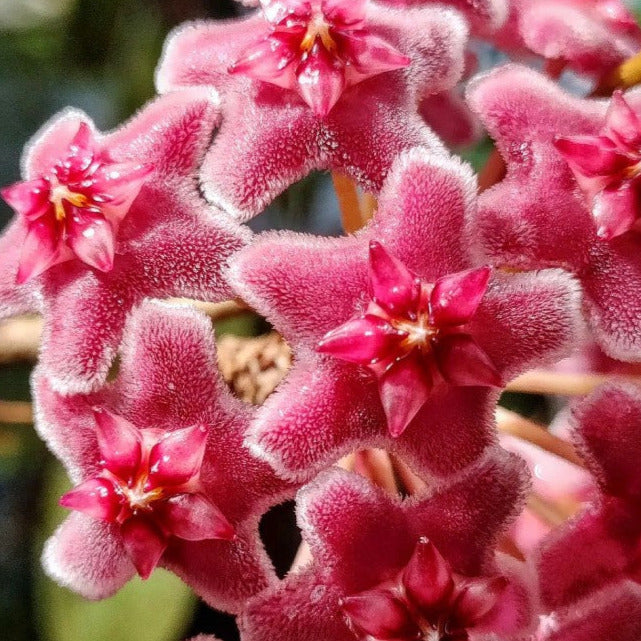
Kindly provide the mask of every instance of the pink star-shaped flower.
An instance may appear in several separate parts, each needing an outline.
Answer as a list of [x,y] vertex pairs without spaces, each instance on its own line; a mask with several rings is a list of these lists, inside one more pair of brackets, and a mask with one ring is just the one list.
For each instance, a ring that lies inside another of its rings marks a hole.
[[[500,451],[492,451],[460,479],[426,496],[416,496],[404,502],[380,490],[361,477],[335,469],[326,471],[297,495],[298,521],[313,558],[311,563],[249,601],[238,622],[243,634],[256,641],[279,639],[286,641],[353,641],[360,639],[407,641],[417,639],[475,639],[526,632],[534,614],[526,571],[518,562],[493,552],[497,537],[517,512],[527,478],[518,459]],[[449,637],[438,634],[447,624],[458,636]]]
[[46,570],[54,579],[90,598],[103,598],[115,592],[137,572],[144,578],[158,565],[174,571],[213,607],[236,612],[244,600],[276,580],[257,533],[260,516],[272,505],[291,495],[293,487],[275,477],[269,466],[253,458],[243,446],[243,436],[254,410],[233,397],[217,371],[215,344],[208,318],[189,308],[147,301],[132,316],[126,329],[118,378],[95,394],[62,396],[53,391],[40,367],[33,378],[38,431],[54,453],[62,460],[76,487],[62,497],[61,503],[73,511],[46,545],[43,558]]
[[369,256],[369,287],[373,297],[362,314],[326,334],[318,345],[318,350],[346,361],[367,366],[377,378],[380,396],[392,436],[399,436],[429,398],[436,378],[441,378],[453,385],[502,387],[501,378],[490,359],[465,329],[471,322],[486,292],[491,270],[486,266],[440,277],[434,284],[424,282],[409,270],[401,261],[390,255],[378,241],[370,241]]
[[184,296],[212,301],[228,299],[231,293],[221,274],[228,256],[245,243],[249,234],[209,207],[199,195],[194,176],[220,115],[210,90],[197,89],[165,96],[150,104],[126,126],[106,135],[98,134],[86,116],[70,110],[55,118],[30,144],[24,162],[25,181],[2,192],[19,214],[0,239],[0,317],[31,311],[40,311],[46,317],[41,360],[56,389],[63,392],[85,392],[103,383],[117,349],[128,313],[146,297]]
[[[473,219],[480,256],[498,266],[529,269],[557,266],[573,272],[583,286],[585,312],[596,341],[609,356],[626,361],[641,360],[641,258],[638,233],[635,229],[606,241],[598,235],[611,236],[630,220],[630,204],[634,190],[630,182],[611,183],[595,194],[593,186],[598,182],[600,172],[617,171],[617,162],[632,160],[613,148],[602,136],[609,108],[610,135],[616,138],[625,134],[623,116],[632,117],[616,97],[614,108],[606,101],[587,100],[569,96],[550,81],[531,70],[509,65],[480,78],[468,90],[469,101],[489,130],[507,164],[507,176],[502,182],[480,196],[478,215]],[[587,141],[582,160],[584,172],[592,159],[591,192],[584,192],[576,177],[581,141]],[[625,100],[634,110],[641,108],[641,93],[630,91]],[[615,116],[618,120],[616,134],[610,127]],[[597,224],[593,215],[593,200],[596,207]]]
[[[263,1],[262,10],[244,20],[224,23],[198,23],[182,27],[169,39],[156,78],[160,93],[196,85],[211,85],[221,92],[224,116],[220,130],[203,165],[202,178],[207,199],[243,220],[260,213],[280,192],[315,169],[330,169],[349,175],[367,191],[378,192],[395,157],[402,151],[418,145],[442,152],[442,145],[416,111],[419,99],[428,93],[437,93],[453,87],[463,72],[467,28],[461,16],[445,8],[429,8],[396,10],[361,0],[336,0],[310,3],[305,0]],[[304,29],[310,48],[306,55],[296,48]],[[383,71],[390,68],[410,61],[406,67]],[[273,72],[276,57],[280,72]],[[230,66],[238,72],[230,75]]]
[[[246,440],[254,452],[272,463],[279,474],[307,477],[356,447],[371,446],[391,449],[424,474],[446,475],[471,463],[493,439],[493,410],[499,391],[488,386],[544,361],[555,359],[569,348],[580,319],[575,286],[569,277],[556,271],[517,275],[494,272],[488,280],[488,269],[475,269],[466,253],[465,217],[475,209],[476,185],[472,170],[455,160],[435,158],[421,149],[400,156],[381,195],[379,211],[369,226],[356,235],[338,239],[318,238],[290,233],[266,234],[235,256],[229,278],[240,296],[266,317],[295,349],[294,367],[281,387],[261,408]],[[382,373],[382,397],[370,364],[382,354],[390,369]],[[330,332],[322,346],[358,362],[354,363],[320,353],[317,345]],[[438,350],[431,354],[433,322],[439,326]],[[427,363],[438,363],[438,376],[432,388]],[[370,272],[370,242],[375,241],[376,269]],[[436,284],[428,302],[424,297],[430,287],[422,283]],[[386,308],[376,303],[383,289]],[[348,322],[347,337],[336,329]],[[360,346],[352,334],[365,338]],[[406,300],[415,308],[402,308]],[[377,315],[367,312],[371,303]],[[409,349],[414,339],[418,349]]]
[[296,91],[319,117],[324,118],[329,113],[346,89],[366,79],[385,72],[406,67],[412,60],[398,51],[384,39],[371,33],[368,28],[366,18],[367,0],[262,0],[262,10],[269,27],[264,36],[247,48],[230,68],[230,73],[238,73],[288,89]]
[[542,596],[545,604],[551,608],[563,607],[591,594],[604,586],[628,579],[641,583],[641,476],[638,463],[641,450],[641,388],[630,384],[612,383],[600,388],[574,407],[574,434],[578,449],[583,454],[588,470],[594,475],[599,487],[599,495],[583,512],[550,535],[543,545],[538,560]]
[[518,54],[528,50],[552,62],[566,65],[577,72],[599,77],[637,52],[641,46],[641,31],[634,17],[622,0],[511,0],[509,17],[505,25],[493,38],[499,47]]

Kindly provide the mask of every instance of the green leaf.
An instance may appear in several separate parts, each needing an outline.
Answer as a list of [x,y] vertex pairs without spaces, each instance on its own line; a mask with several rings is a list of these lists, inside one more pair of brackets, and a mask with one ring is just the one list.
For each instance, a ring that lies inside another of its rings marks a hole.
[[[90,602],[60,586],[45,576],[38,564],[35,580],[34,607],[37,615],[41,638],[45,641],[178,641],[184,639],[193,616],[196,600],[191,590],[175,576],[158,568],[146,582],[136,578],[128,584],[115,596],[100,602]],[[58,498],[69,489],[69,482],[63,469],[57,462],[52,461],[47,471],[44,485],[47,495],[43,503],[42,533],[37,544],[36,556],[40,556],[43,542],[55,529],[68,513],[57,505]]]

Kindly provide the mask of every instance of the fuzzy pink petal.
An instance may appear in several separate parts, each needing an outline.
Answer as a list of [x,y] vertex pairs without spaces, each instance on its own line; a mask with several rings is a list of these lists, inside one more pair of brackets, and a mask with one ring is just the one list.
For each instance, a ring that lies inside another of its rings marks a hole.
[[607,493],[636,500],[641,497],[641,473],[638,462],[641,451],[641,388],[631,385],[611,384],[600,388],[579,404],[574,407],[573,422],[576,439],[590,469]]
[[69,228],[68,243],[78,258],[87,264],[104,272],[110,271],[113,267],[115,248],[115,236],[113,227],[104,217],[101,213],[77,208],[74,208],[69,221]]
[[415,149],[401,155],[396,161],[379,199],[379,209],[374,220],[372,237],[383,242],[387,252],[403,262],[406,267],[430,283],[444,275],[469,268],[468,248],[464,246],[460,233],[453,231],[464,227],[466,215],[474,210],[476,195],[476,178],[470,167],[454,158],[439,157],[422,149]]
[[449,566],[433,544],[426,538],[421,538],[417,544],[415,551],[403,572],[402,582],[410,601],[424,611],[430,611],[450,597],[454,584]]
[[440,339],[434,350],[439,370],[445,380],[452,385],[463,386],[480,386],[503,387],[504,383],[500,374],[491,360],[481,347],[477,344],[471,336],[464,334],[453,334]]
[[[521,459],[498,448],[489,448],[481,457],[452,483],[446,484],[428,500],[409,507],[408,516],[412,523],[420,524],[415,541],[421,536],[427,536],[449,563],[454,571],[470,575],[477,574],[486,559],[487,551],[494,543],[500,534],[520,511],[524,492],[530,484],[529,474]],[[447,513],[447,519],[443,520],[438,514]]]
[[341,601],[341,609],[348,619],[350,624],[359,635],[368,635],[382,640],[408,638],[415,638],[420,632],[404,605],[388,591],[380,590],[371,590],[347,597]]
[[108,524],[77,512],[73,512],[46,543],[43,555],[43,564],[46,572],[58,582],[90,599],[101,599],[112,595],[134,576],[135,570],[123,547],[118,526]]
[[473,319],[465,328],[501,375],[506,380],[537,365],[559,359],[568,354],[574,342],[581,334],[583,326],[580,304],[580,294],[576,281],[559,270],[543,270],[535,274],[495,274],[491,280],[488,290]]
[[592,211],[597,228],[597,235],[604,240],[609,240],[630,230],[636,221],[641,202],[637,186],[627,182],[617,186],[607,187],[597,194],[594,198]]
[[207,430],[202,426],[194,426],[173,431],[164,436],[159,442],[152,447],[149,457],[149,464],[150,468],[148,486],[150,488],[183,484],[199,474],[207,440]]
[[405,315],[410,307],[416,304],[419,294],[419,285],[415,275],[397,258],[389,253],[379,241],[371,241],[369,248],[369,274],[372,298],[391,315]]
[[438,325],[459,325],[468,322],[476,311],[486,291],[491,272],[489,267],[476,268],[442,277],[437,280],[430,295],[430,310],[433,321]]
[[298,67],[296,71],[296,76],[299,92],[302,97],[318,117],[323,118],[330,112],[340,97],[345,87],[345,73],[343,68],[325,48],[317,43],[312,49],[307,57]]
[[541,594],[543,602],[548,609],[556,609],[574,602],[595,590],[621,578],[629,565],[630,550],[623,544],[621,539],[630,538],[630,519],[625,519],[617,523],[616,516],[610,524],[607,517],[596,509],[586,511],[552,532],[544,541],[537,553],[537,568],[539,573]]
[[394,364],[379,378],[378,385],[381,402],[386,415],[390,433],[394,438],[401,435],[426,402],[432,390],[432,377],[424,361],[415,352]]
[[106,521],[115,522],[121,507],[121,497],[116,490],[112,482],[104,478],[97,477],[90,479],[63,495],[59,502],[63,507],[85,513],[90,517]]
[[141,516],[134,516],[123,523],[120,529],[124,547],[141,578],[147,579],[157,565],[167,545],[167,541],[164,535],[151,520]]
[[173,535],[185,540],[196,541],[208,539],[216,539],[233,540],[236,531],[219,509],[201,494],[182,494],[171,498],[156,508],[155,513],[165,527]]
[[27,231],[26,227],[20,219],[16,219],[5,229],[0,239],[0,318],[22,313],[37,311],[40,307],[40,302],[34,296],[36,286],[33,281],[22,286],[16,286],[17,275],[22,247]]
[[577,603],[563,613],[540,637],[540,641],[608,641],[616,639],[618,641],[637,641],[641,634],[641,590],[638,584],[627,581],[596,593],[592,596]]
[[299,16],[304,17],[309,17],[311,10],[311,4],[310,0],[259,0],[265,17],[271,24],[276,25],[280,23],[287,18],[294,18]]
[[141,462],[142,450],[141,432],[127,420],[103,408],[94,408],[94,415],[96,426],[96,434],[101,457],[105,464],[106,468],[122,480],[127,481],[132,478]]
[[371,315],[367,315],[347,322],[324,336],[318,344],[318,351],[353,363],[366,364],[393,354],[404,334],[379,317]]
[[275,580],[273,569],[256,532],[258,524],[256,517],[251,523],[237,530],[237,536],[233,541],[225,540],[187,541],[177,538],[172,538],[162,561],[163,566],[175,573],[189,583],[193,590],[211,606],[227,612],[238,613],[246,604],[249,598],[259,593]]

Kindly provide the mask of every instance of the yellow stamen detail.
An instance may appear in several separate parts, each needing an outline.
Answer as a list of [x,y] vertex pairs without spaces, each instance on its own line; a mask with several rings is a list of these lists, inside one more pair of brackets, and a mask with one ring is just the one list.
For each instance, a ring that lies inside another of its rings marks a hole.
[[51,190],[49,200],[54,205],[56,220],[61,221],[65,219],[66,215],[63,204],[63,199],[74,206],[81,208],[88,207],[90,203],[88,198],[82,194],[70,191],[66,186],[58,183],[54,185]]
[[314,45],[317,38],[320,37],[322,44],[328,52],[334,51],[336,47],[336,43],[331,36],[328,25],[321,14],[316,14],[310,22],[305,36],[300,45],[300,49],[305,52],[309,52]]

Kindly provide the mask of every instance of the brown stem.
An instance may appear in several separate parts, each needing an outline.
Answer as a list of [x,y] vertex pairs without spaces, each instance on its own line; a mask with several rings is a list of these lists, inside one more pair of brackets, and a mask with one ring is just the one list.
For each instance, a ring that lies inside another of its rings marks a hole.
[[557,527],[565,522],[569,518],[575,514],[576,509],[570,509],[566,506],[553,502],[533,492],[528,498],[527,502],[527,506],[534,514],[551,527]]
[[478,188],[480,193],[488,189],[498,183],[505,177],[506,171],[506,164],[498,150],[493,148],[488,157],[486,163],[479,173],[478,180]]
[[343,174],[336,172],[332,172],[332,178],[340,209],[342,222],[344,230],[348,234],[353,233],[362,227],[363,222],[361,214],[361,209],[360,200],[357,187],[353,180]]
[[395,495],[398,491],[394,470],[389,454],[385,450],[371,448],[371,449],[360,450],[355,453],[354,470],[378,486]]
[[33,412],[31,403],[27,402],[13,401],[0,401],[0,423],[11,424],[29,424],[33,423]]
[[575,465],[582,467],[583,462],[576,452],[572,444],[556,436],[543,427],[521,416],[502,407],[497,407],[496,412],[497,425],[500,432],[518,437],[543,449]]
[[601,374],[579,374],[552,372],[543,370],[535,370],[526,373],[514,379],[506,386],[506,390],[517,392],[537,394],[552,394],[566,396],[581,396],[589,393],[602,384],[614,380],[641,381],[641,376],[626,375],[622,376],[616,376]]

